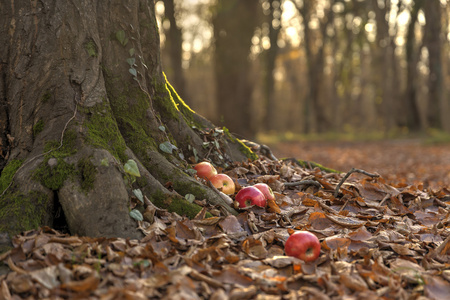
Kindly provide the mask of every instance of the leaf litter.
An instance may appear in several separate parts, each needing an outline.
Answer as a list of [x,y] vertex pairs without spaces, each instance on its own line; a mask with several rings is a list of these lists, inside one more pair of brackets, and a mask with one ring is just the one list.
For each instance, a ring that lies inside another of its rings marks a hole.
[[[101,299],[339,299],[346,298],[363,299],[446,299],[450,293],[450,190],[444,187],[436,189],[425,188],[422,184],[389,183],[382,177],[371,177],[364,174],[352,174],[342,182],[346,174],[328,173],[317,168],[304,168],[291,161],[277,161],[262,157],[254,162],[234,163],[224,171],[235,178],[241,187],[261,182],[267,183],[275,191],[276,199],[265,208],[253,207],[243,210],[237,216],[224,214],[223,210],[208,205],[206,201],[195,201],[204,205],[204,210],[191,220],[155,207],[144,197],[147,209],[138,227],[146,236],[140,240],[117,238],[95,238],[71,236],[47,227],[22,233],[13,238],[13,248],[0,256],[8,271],[0,275],[0,299],[25,299],[44,298],[61,299],[78,298]],[[314,262],[306,263],[296,258],[285,256],[284,243],[295,230],[308,230],[319,238],[322,248],[320,257]],[[215,210],[217,216],[205,219],[205,212]]]

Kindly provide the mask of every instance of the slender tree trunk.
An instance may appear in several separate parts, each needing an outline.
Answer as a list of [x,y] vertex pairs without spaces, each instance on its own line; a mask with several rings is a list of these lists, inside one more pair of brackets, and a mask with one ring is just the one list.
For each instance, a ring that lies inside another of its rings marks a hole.
[[246,138],[252,138],[256,132],[255,120],[252,108],[252,101],[253,85],[250,79],[250,63],[249,59],[251,40],[258,20],[257,16],[260,5],[258,1],[219,0],[216,7],[216,11],[213,19],[215,46],[214,63],[215,61],[215,73],[217,85],[218,116],[229,128],[234,133]]
[[408,25],[406,43],[407,78],[407,83],[405,94],[405,106],[407,118],[407,126],[412,131],[420,131],[422,128],[417,100],[417,65],[420,55],[420,50],[416,44],[415,27],[420,9],[421,9],[424,0],[415,0],[414,3],[413,8],[410,14],[410,21]]
[[[192,217],[201,209],[183,200],[187,193],[221,207],[229,213],[236,213],[214,192],[185,173],[189,166],[183,158],[203,157],[207,153],[202,146],[202,128],[213,128],[212,124],[189,109],[167,82],[161,70],[158,29],[155,18],[153,1],[79,1],[60,0],[55,2],[13,1],[2,5],[2,17],[0,21],[1,63],[0,105],[1,149],[0,165],[7,164],[1,171],[0,186],[0,230],[14,233],[44,225],[54,225],[57,206],[62,207],[70,233],[93,236],[140,237],[136,222],[129,215],[131,190],[139,188],[157,206]],[[243,145],[222,135],[220,139],[223,159],[209,157],[218,164],[246,159],[239,149]],[[135,183],[122,166],[130,159],[136,162],[141,175]]]
[[424,43],[428,50],[429,69],[428,82],[428,107],[427,116],[428,126],[435,128],[442,129],[442,117],[443,85],[442,59],[441,48],[442,47],[441,36],[442,31],[441,28],[441,5],[439,0],[427,0],[424,4],[424,10],[426,21]]
[[[296,6],[303,19],[304,27],[304,45],[307,59],[309,86],[309,95],[305,103],[305,132],[310,133],[314,125],[318,132],[324,132],[329,128],[329,124],[325,114],[325,110],[321,102],[321,89],[323,88],[325,59],[324,54],[324,49],[326,41],[326,28],[332,21],[333,13],[331,8],[334,2],[335,1],[331,1],[329,9],[321,21],[320,28],[320,46],[316,41],[313,32],[309,26],[311,15],[316,3],[315,1],[304,1],[302,7]],[[313,117],[313,121],[311,118],[310,113]]]
[[182,65],[182,31],[177,25],[175,15],[175,7],[174,0],[164,0],[165,12],[165,17],[170,21],[170,27],[167,33],[166,46],[169,53],[170,59],[170,71],[165,68],[166,74],[171,81],[174,88],[179,91],[185,91],[185,82]]
[[[269,0],[270,8],[270,13],[268,19],[269,32],[270,48],[265,51],[264,56],[265,67],[264,74],[264,85],[265,109],[263,119],[263,126],[266,131],[274,129],[274,120],[273,113],[275,110],[275,103],[274,92],[275,86],[274,73],[277,54],[279,49],[278,44],[278,37],[281,27],[281,14],[282,16],[281,4],[279,1]],[[281,7],[275,8],[274,3],[278,3]],[[273,23],[278,22],[280,23],[277,25]]]
[[395,59],[394,61],[395,42],[388,31],[390,30],[388,21],[391,8],[391,0],[385,0],[381,8],[377,0],[372,0],[372,6],[376,14],[376,22],[377,26],[376,39],[374,47],[374,52],[373,67],[375,71],[373,73],[375,84],[375,101],[377,109],[377,116],[378,120],[383,120],[385,132],[388,132],[394,125],[394,121],[398,114],[396,112],[394,108],[395,98],[393,94],[395,78]]

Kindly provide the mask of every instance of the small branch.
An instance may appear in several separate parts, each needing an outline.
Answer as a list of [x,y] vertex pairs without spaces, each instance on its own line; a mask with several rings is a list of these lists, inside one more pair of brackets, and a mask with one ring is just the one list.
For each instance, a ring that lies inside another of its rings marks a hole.
[[277,157],[275,157],[273,153],[269,147],[267,145],[261,144],[260,147],[260,152],[264,155],[272,160],[278,161]]
[[254,152],[258,152],[264,156],[265,156],[272,160],[278,161],[278,160],[274,155],[270,148],[266,145],[262,144],[259,144],[255,142],[243,139],[241,141]]
[[381,175],[369,173],[365,171],[360,169],[352,168],[342,179],[336,187],[334,194],[335,199],[338,195],[340,188],[344,182],[348,179],[349,176],[354,173],[360,173],[373,178],[379,177]]
[[314,180],[301,180],[303,181],[288,182],[284,183],[284,186],[287,187],[292,187],[300,185],[312,185],[320,188],[323,186],[320,183]]
[[380,207],[384,204],[384,202],[390,198],[391,194],[386,194],[385,196],[379,204],[379,208]]

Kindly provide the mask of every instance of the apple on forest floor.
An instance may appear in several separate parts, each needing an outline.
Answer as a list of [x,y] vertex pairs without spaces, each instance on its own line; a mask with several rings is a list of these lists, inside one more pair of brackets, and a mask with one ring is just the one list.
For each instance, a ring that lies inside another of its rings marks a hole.
[[253,186],[259,189],[264,195],[267,201],[268,200],[275,200],[275,196],[272,190],[267,184],[263,183],[258,183],[254,185]]
[[263,193],[257,188],[253,186],[247,186],[249,187],[245,187],[239,191],[235,197],[235,200],[239,203],[239,207],[241,208],[245,208],[252,205],[256,205],[261,207],[265,207],[267,203],[267,201]]
[[306,231],[297,231],[288,238],[285,244],[285,251],[286,255],[295,257],[300,259],[306,262],[310,262],[315,260],[319,257],[321,248],[320,243],[317,237],[313,233]]
[[234,194],[235,190],[235,186],[234,182],[228,175],[224,174],[217,174],[209,179],[214,186],[225,194],[230,195]]
[[210,163],[205,161],[206,162],[201,162],[195,165],[194,168],[197,172],[197,176],[204,179],[209,179],[216,175],[217,175],[217,171],[214,166]]

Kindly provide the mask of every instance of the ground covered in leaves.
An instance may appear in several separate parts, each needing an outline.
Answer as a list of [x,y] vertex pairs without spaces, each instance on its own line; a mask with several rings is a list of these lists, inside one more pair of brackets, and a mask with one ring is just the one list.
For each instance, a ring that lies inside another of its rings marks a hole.
[[443,186],[450,187],[450,143],[431,144],[418,139],[410,140],[392,140],[365,142],[356,141],[352,142],[334,142],[326,141],[318,142],[304,141],[282,142],[269,145],[276,156],[283,157],[294,157],[316,162],[328,167],[333,168],[342,172],[346,172],[352,168],[361,168],[370,172],[377,172],[387,180],[397,183],[418,184],[423,183],[425,187],[430,186],[434,188],[438,188]]
[[[328,173],[321,170],[301,167],[294,160],[274,161],[263,157],[255,162],[234,165],[223,171],[236,179],[239,187],[264,182],[272,187],[276,195],[276,201],[270,202],[266,208],[253,207],[240,211],[239,216],[223,215],[219,209],[208,206],[203,198],[195,201],[206,208],[194,219],[190,220],[157,208],[146,201],[145,221],[139,223],[139,229],[145,233],[143,240],[110,239],[69,236],[48,228],[23,233],[13,239],[14,248],[0,256],[0,260],[7,266],[8,272],[0,276],[0,299],[69,298],[114,299],[404,299],[448,299],[450,292],[450,190],[444,187],[430,188],[418,183],[394,182],[383,177],[373,177],[357,172],[343,181],[345,174]],[[308,230],[319,238],[322,248],[320,257],[312,263],[306,263],[295,258],[285,256],[284,242],[296,230]],[[215,213],[216,217],[204,218],[206,210]],[[356,164],[350,167],[363,168]]]

